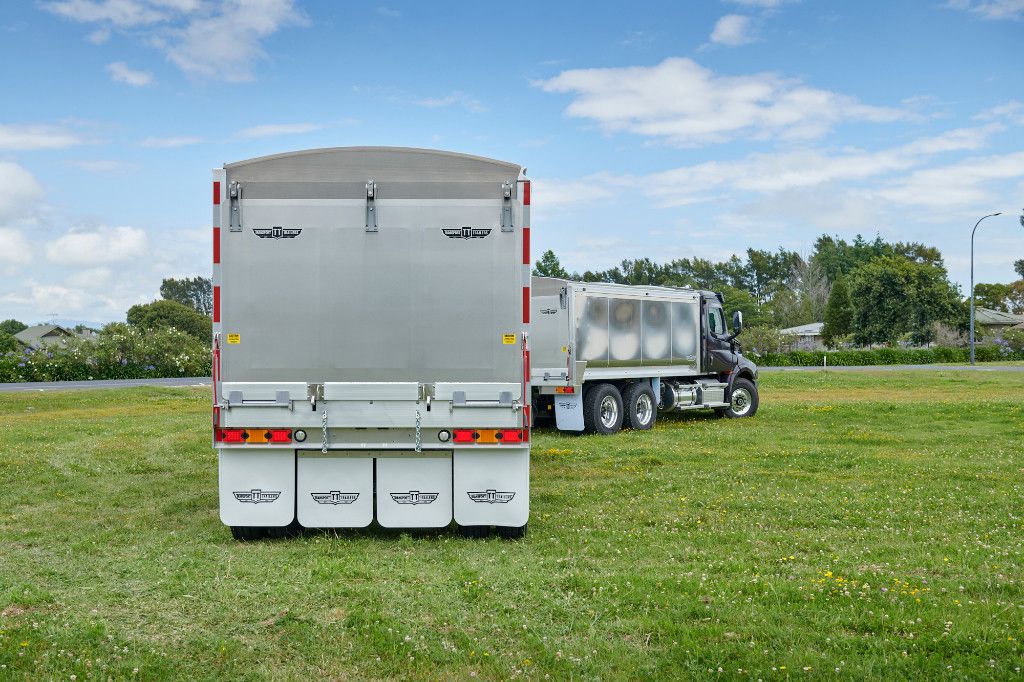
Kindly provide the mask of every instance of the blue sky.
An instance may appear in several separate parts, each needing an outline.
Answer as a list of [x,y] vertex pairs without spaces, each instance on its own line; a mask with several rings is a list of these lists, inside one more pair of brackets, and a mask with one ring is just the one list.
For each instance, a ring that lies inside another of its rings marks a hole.
[[605,268],[626,257],[726,257],[749,247],[794,249],[806,254],[821,232],[923,241],[941,248],[954,280],[967,283],[970,226],[984,213],[1004,211],[978,231],[977,280],[1011,281],[1013,260],[1024,257],[1024,231],[1016,221],[1024,203],[1024,0],[833,2],[768,0],[644,3],[368,3],[277,0],[40,0],[0,4],[0,304],[0,316],[35,322],[51,316],[100,322],[121,319],[129,305],[155,299],[161,278],[209,273],[209,170],[226,162],[282,151],[325,146],[388,145],[441,148],[518,162],[534,181],[533,239],[535,254],[552,247],[571,270]]

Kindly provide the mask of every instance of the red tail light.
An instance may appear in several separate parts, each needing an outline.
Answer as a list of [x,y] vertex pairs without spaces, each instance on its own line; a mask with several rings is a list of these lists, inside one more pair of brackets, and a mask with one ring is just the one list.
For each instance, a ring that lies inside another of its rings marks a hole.
[[288,429],[272,429],[268,431],[268,442],[273,443],[290,443],[292,438],[292,432]]
[[523,443],[523,432],[518,429],[509,429],[500,431],[501,437],[500,439],[502,443]]
[[555,393],[560,394],[573,394],[575,391],[575,387],[571,386],[555,386]]
[[453,442],[456,443],[470,444],[474,442],[474,429],[453,429]]
[[248,437],[248,435],[245,429],[220,429],[217,433],[217,439],[219,442],[232,443],[245,443]]

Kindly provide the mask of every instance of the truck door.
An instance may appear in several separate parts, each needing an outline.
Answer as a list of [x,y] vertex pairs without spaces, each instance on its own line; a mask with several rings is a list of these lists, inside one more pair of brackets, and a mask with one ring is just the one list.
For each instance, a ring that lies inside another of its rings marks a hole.
[[718,374],[731,369],[734,364],[729,342],[725,340],[728,336],[729,332],[726,324],[724,312],[721,302],[715,297],[705,296],[702,300],[703,313],[702,318],[702,334],[704,341],[704,351],[702,361],[702,372],[706,374]]

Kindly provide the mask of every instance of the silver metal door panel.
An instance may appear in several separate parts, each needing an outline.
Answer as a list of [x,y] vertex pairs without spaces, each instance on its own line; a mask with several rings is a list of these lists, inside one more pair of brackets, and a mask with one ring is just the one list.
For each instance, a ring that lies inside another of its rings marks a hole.
[[695,370],[699,368],[700,334],[699,303],[695,302],[672,302],[672,364],[690,366]]
[[368,457],[334,456],[308,451],[299,451],[296,468],[297,520],[304,526],[313,528],[366,527],[373,521],[373,459]]
[[221,448],[218,453],[220,517],[223,524],[231,526],[258,526],[279,527],[289,525],[295,519],[295,451],[290,449],[277,449],[248,446],[243,448]]
[[535,295],[531,289],[531,327],[530,331],[531,347],[531,365],[535,374],[539,368],[552,372],[566,372],[567,349],[570,344],[568,309],[562,307],[561,298],[558,294],[550,295]]
[[583,299],[583,305],[576,308],[581,311],[577,332],[577,359],[586,361],[588,366],[599,367],[608,365],[609,355],[609,303],[607,298],[580,294]]
[[642,360],[644,365],[657,365],[668,364],[671,359],[671,311],[669,302],[656,300],[644,299],[642,303]]
[[454,518],[461,525],[494,525],[520,527],[527,523],[529,515],[529,447],[519,448],[475,448],[471,450],[456,450],[453,455],[453,470]]
[[467,400],[497,400],[501,393],[508,392],[512,394],[514,400],[521,399],[522,387],[521,383],[502,383],[436,382],[434,386],[434,398],[438,401],[451,401],[455,392],[464,392]]
[[376,512],[378,523],[387,528],[408,527],[444,527],[452,521],[452,459],[450,454],[444,457],[397,457],[376,459]]
[[397,400],[416,401],[419,396],[419,384],[415,382],[326,382],[324,386],[324,400]]
[[609,364],[615,366],[622,366],[639,365],[641,360],[641,301],[637,299],[611,298],[609,302]]

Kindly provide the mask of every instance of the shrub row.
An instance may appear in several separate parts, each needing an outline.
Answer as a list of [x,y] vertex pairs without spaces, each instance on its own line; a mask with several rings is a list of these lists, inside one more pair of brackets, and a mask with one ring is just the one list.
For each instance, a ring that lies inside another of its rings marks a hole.
[[[892,348],[816,351],[793,351],[778,353],[768,353],[751,356],[757,364],[763,366],[822,366],[823,358],[827,356],[829,366],[849,366],[949,363],[967,363],[970,359],[969,348],[935,347],[915,349]],[[976,360],[982,362],[1024,360],[1024,352],[1012,350],[1004,345],[977,345],[975,354]]]
[[95,339],[84,340],[72,339],[61,346],[52,345],[36,350],[23,350],[10,352],[0,355],[0,382],[18,382],[202,376],[209,375],[211,364],[211,351],[207,344],[186,333],[173,328],[153,330],[146,330],[120,323],[106,325]]

